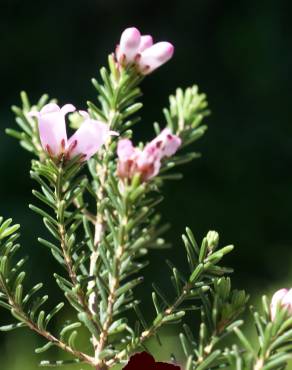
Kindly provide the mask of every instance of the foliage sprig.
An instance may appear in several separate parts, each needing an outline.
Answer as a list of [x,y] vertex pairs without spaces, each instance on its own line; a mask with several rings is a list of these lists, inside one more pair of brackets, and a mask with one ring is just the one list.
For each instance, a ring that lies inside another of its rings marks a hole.
[[[22,107],[13,106],[18,130],[8,128],[6,132],[19,141],[21,146],[33,155],[30,174],[37,187],[33,191],[37,203],[29,207],[40,216],[46,229],[46,234],[38,238],[39,243],[47,248],[55,260],[62,268],[62,273],[54,274],[55,282],[64,295],[64,300],[48,311],[48,296],[40,294],[43,284],[39,283],[28,289],[25,285],[24,258],[18,258],[20,246],[17,242],[19,225],[12,225],[12,221],[0,219],[0,305],[11,312],[15,322],[1,326],[2,332],[27,327],[43,337],[46,343],[35,351],[41,354],[55,345],[72,356],[70,361],[43,360],[40,365],[48,367],[85,363],[97,370],[106,370],[118,364],[125,364],[133,353],[143,349],[147,340],[153,337],[159,338],[159,331],[164,325],[175,324],[181,327],[180,340],[186,359],[186,370],[212,370],[222,368],[241,370],[283,370],[291,355],[292,321],[285,303],[280,302],[274,316],[267,299],[263,297],[263,313],[252,311],[258,339],[257,348],[240,329],[244,322],[240,317],[248,301],[245,291],[232,290],[230,276],[232,269],[221,265],[223,257],[234,249],[232,245],[219,247],[219,234],[210,230],[199,245],[189,227],[181,238],[185,247],[188,270],[181,271],[169,260],[170,278],[174,291],[172,295],[167,293],[155,282],[148,296],[152,299],[155,315],[151,321],[146,319],[143,304],[137,298],[135,288],[144,282],[144,268],[149,264],[148,255],[152,247],[164,252],[170,245],[162,238],[169,225],[162,224],[156,206],[163,201],[162,191],[165,180],[182,178],[172,170],[199,157],[192,144],[207,131],[203,121],[209,113],[205,94],[200,93],[197,86],[177,90],[169,99],[169,107],[164,109],[165,125],[154,123],[155,139],[148,143],[140,143],[136,148],[132,143],[134,125],[140,121],[141,97],[141,83],[148,74],[170,59],[173,53],[173,46],[166,42],[154,44],[149,36],[142,37],[137,29],[132,28],[124,31],[116,53],[108,56],[108,66],[100,69],[100,78],[91,80],[98,96],[96,102],[87,102],[88,110],[70,113],[69,120],[75,134],[68,141],[64,116],[76,109],[71,105],[60,107],[45,95],[33,106],[25,92],[21,93]],[[63,320],[62,309],[67,304],[72,310],[72,321],[66,321],[54,335],[52,322],[57,314]],[[189,312],[201,321],[197,332],[185,323],[185,316]],[[91,349],[82,350],[80,329],[86,329]],[[228,347],[230,340],[236,341]]]

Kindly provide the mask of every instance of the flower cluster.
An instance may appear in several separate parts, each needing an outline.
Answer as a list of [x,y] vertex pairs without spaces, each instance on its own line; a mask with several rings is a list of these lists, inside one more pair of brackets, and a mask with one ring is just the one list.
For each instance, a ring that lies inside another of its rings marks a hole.
[[172,134],[170,130],[166,128],[153,140],[145,146],[143,150],[133,146],[132,142],[126,138],[119,141],[117,153],[118,155],[118,174],[121,179],[129,179],[138,174],[140,175],[142,181],[146,181],[158,174],[161,166],[161,162],[163,158],[173,156],[181,144],[181,139],[177,136]]
[[278,307],[279,306],[286,309],[291,316],[292,312],[292,289],[286,289],[284,288],[279,290],[273,295],[270,308],[271,314],[271,319],[273,320],[275,319]]
[[116,49],[116,58],[119,64],[123,66],[126,65],[135,64],[139,72],[144,75],[149,74],[165,63],[173,56],[174,48],[172,44],[168,42],[160,42],[153,44],[152,36],[148,35],[141,35],[139,30],[133,27],[132,28],[128,28],[122,33],[120,42]]
[[53,158],[59,158],[64,155],[68,160],[78,155],[81,155],[83,160],[87,160],[98,151],[100,147],[104,144],[112,133],[109,129],[108,125],[99,121],[90,118],[87,112],[83,111],[78,112],[84,119],[79,129],[68,139],[67,136],[65,117],[65,115],[76,110],[74,106],[70,104],[67,104],[60,108],[57,104],[51,103],[46,105],[38,112],[33,111],[28,115],[34,116],[38,119],[39,135],[43,149]]

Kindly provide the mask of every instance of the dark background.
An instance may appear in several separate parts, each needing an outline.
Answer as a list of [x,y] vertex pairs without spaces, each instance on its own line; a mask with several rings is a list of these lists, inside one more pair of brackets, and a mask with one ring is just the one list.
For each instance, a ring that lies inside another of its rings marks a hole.
[[[273,0],[218,1],[214,0],[173,1],[131,0],[118,1],[108,0],[35,1],[29,0],[0,0],[0,175],[0,213],[22,224],[22,243],[31,257],[29,264],[33,281],[45,280],[53,300],[59,297],[50,275],[54,268],[53,259],[37,244],[36,237],[45,233],[41,220],[26,207],[33,199],[31,195],[32,182],[29,178],[30,156],[20,148],[17,142],[3,134],[4,128],[15,126],[9,106],[19,103],[19,91],[25,88],[34,103],[45,91],[62,103],[71,102],[79,108],[85,107],[86,100],[96,98],[89,78],[97,76],[98,68],[106,63],[107,54],[113,51],[123,28],[135,25],[144,33],[151,33],[155,39],[172,41],[176,48],[174,59],[143,82],[144,101],[143,120],[137,127],[137,138],[149,138],[153,135],[152,122],[156,120],[163,122],[162,108],[168,104],[168,96],[177,86],[186,87],[195,83],[207,94],[212,115],[206,119],[210,130],[194,147],[203,154],[202,158],[183,168],[184,181],[167,183],[165,190],[166,199],[161,209],[164,219],[173,225],[166,238],[173,242],[174,248],[166,255],[180,266],[184,266],[184,252],[179,237],[187,224],[192,228],[197,238],[201,239],[210,228],[220,232],[222,243],[235,243],[236,251],[226,260],[235,268],[234,283],[237,287],[246,288],[256,297],[265,290],[269,292],[283,285],[291,285],[292,243],[291,223],[292,215],[292,112],[291,95],[292,39],[291,8],[289,1]],[[147,269],[148,287],[153,279],[153,272],[157,271],[155,279],[167,281],[167,268],[161,268],[166,256],[154,251],[151,261],[153,266]],[[8,363],[6,370],[15,369]]]

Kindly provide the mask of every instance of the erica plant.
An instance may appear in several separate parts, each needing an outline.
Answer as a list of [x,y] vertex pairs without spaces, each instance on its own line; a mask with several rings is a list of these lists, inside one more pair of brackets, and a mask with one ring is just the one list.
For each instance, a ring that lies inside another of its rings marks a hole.
[[[49,309],[48,296],[42,293],[42,282],[28,288],[24,282],[25,274],[23,270],[25,259],[18,258],[20,246],[17,242],[19,225],[13,225],[11,220],[0,220],[0,305],[11,312],[14,323],[0,327],[2,331],[25,327],[43,337],[44,345],[35,352],[42,353],[54,346],[68,353],[72,359],[68,361],[40,361],[42,366],[60,366],[67,363],[88,365],[97,370],[105,370],[117,365],[127,365],[130,356],[147,348],[147,340],[157,336],[161,327],[174,323],[181,326],[180,341],[186,357],[185,364],[179,364],[188,370],[207,370],[223,368],[261,370],[284,369],[291,355],[292,343],[291,291],[281,290],[273,299],[271,307],[267,298],[263,296],[263,306],[260,312],[252,311],[258,339],[254,344],[241,331],[242,320],[238,318],[245,308],[248,298],[244,291],[232,290],[229,274],[233,271],[222,265],[223,256],[233,250],[233,245],[220,246],[218,233],[210,230],[199,244],[190,229],[186,228],[182,240],[186,253],[186,267],[182,272],[169,262],[170,278],[174,288],[173,292],[165,292],[158,286],[159,276],[153,276],[153,291],[147,293],[153,302],[155,314],[150,322],[144,318],[143,302],[138,301],[135,294],[136,285],[143,284],[143,270],[147,264],[147,256],[153,247],[167,255],[167,244],[162,238],[165,228],[155,207],[162,201],[163,185],[167,180],[181,178],[173,169],[198,157],[192,144],[203,135],[206,129],[202,122],[208,112],[205,94],[199,94],[197,86],[177,90],[169,99],[170,106],[164,109],[165,122],[154,125],[155,137],[148,143],[132,143],[132,128],[140,120],[139,111],[142,106],[140,85],[144,78],[168,61],[173,56],[174,48],[169,42],[154,43],[150,35],[141,35],[137,28],[128,28],[123,33],[115,52],[108,57],[108,67],[101,68],[99,80],[91,80],[98,94],[97,102],[87,102],[87,110],[77,110],[71,103],[61,107],[44,95],[32,106],[25,93],[21,93],[22,107],[13,107],[19,130],[7,129],[8,134],[18,139],[23,148],[32,154],[30,177],[35,181],[34,195],[37,201],[29,207],[42,218],[46,230],[38,240],[63,269],[63,274],[54,274],[57,285],[64,293],[64,301]],[[73,321],[64,323],[53,333],[51,321],[66,305],[71,305]],[[185,311],[191,311],[194,317],[199,315],[201,322],[198,330],[184,324]],[[85,334],[79,339],[80,329],[88,334],[86,352],[83,348]],[[67,125],[76,130],[71,137],[67,137]],[[234,345],[226,346],[228,336],[234,341]],[[163,360],[170,363],[170,357]]]

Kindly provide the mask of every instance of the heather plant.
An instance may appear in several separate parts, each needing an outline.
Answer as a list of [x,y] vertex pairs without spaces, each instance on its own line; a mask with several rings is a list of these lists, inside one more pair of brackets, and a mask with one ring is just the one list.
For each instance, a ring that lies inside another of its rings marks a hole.
[[[104,370],[127,363],[131,355],[147,349],[147,341],[153,337],[159,339],[159,330],[165,325],[176,324],[181,328],[180,341],[187,360],[183,366],[188,370],[207,370],[225,368],[240,370],[283,370],[291,356],[292,342],[291,291],[284,289],[274,295],[271,306],[267,297],[263,297],[260,311],[252,309],[252,317],[257,333],[256,344],[248,339],[241,329],[243,321],[240,317],[248,301],[246,292],[232,289],[230,275],[232,269],[222,265],[222,258],[233,250],[233,245],[220,246],[218,233],[210,230],[199,244],[187,226],[181,240],[186,252],[186,266],[183,272],[168,261],[173,292],[159,288],[159,275],[153,277],[153,291],[147,293],[153,302],[155,314],[151,321],[146,319],[143,304],[136,298],[135,287],[143,283],[143,271],[148,263],[147,256],[154,247],[166,255],[169,244],[162,239],[166,228],[155,208],[163,199],[163,186],[166,181],[182,178],[176,168],[197,158],[192,145],[207,131],[203,121],[208,114],[206,96],[193,86],[183,90],[179,88],[169,99],[169,107],[163,110],[165,123],[154,123],[155,137],[148,143],[132,144],[133,126],[140,121],[139,112],[141,108],[141,84],[144,78],[168,61],[173,55],[174,47],[168,42],[153,43],[152,36],[142,34],[135,28],[128,28],[123,32],[115,53],[108,56],[108,66],[101,68],[99,80],[91,80],[98,96],[96,102],[87,102],[87,110],[78,111],[71,103],[60,107],[45,94],[32,106],[25,92],[21,93],[22,107],[12,106],[19,129],[7,129],[7,133],[17,139],[22,147],[33,155],[30,175],[35,183],[34,195],[37,201],[29,207],[42,218],[46,230],[38,240],[62,268],[63,273],[54,274],[56,284],[64,294],[64,301],[49,310],[48,295],[41,293],[43,283],[29,287],[25,284],[24,259],[19,257],[18,230],[20,225],[14,225],[11,219],[0,221],[0,305],[11,312],[14,322],[1,327],[2,332],[24,327],[33,331],[44,339],[44,345],[34,351],[40,354],[55,346],[71,355],[71,360],[63,361],[41,360],[40,366],[54,367],[66,364],[87,364],[97,370]],[[55,333],[51,321],[66,305],[71,306],[73,320],[64,322]],[[199,329],[185,324],[186,311],[200,318]],[[86,352],[79,338],[84,329],[87,334]],[[75,131],[68,139],[66,125]]]

